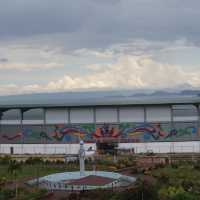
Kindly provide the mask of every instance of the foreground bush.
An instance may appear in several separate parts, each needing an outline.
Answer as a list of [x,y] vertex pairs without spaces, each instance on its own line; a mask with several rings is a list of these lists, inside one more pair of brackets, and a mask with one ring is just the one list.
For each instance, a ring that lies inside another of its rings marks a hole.
[[162,188],[159,192],[159,199],[162,200],[196,200],[198,199],[197,196],[192,193],[188,192],[187,192],[181,187],[175,187],[171,186],[167,188]]
[[11,189],[0,188],[0,200],[8,200],[14,197],[15,197],[15,190]]

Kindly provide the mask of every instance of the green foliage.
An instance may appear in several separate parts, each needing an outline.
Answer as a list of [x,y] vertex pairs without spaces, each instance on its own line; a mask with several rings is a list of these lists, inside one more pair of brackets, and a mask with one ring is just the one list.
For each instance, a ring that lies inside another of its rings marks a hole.
[[13,189],[1,188],[0,189],[0,200],[7,200],[13,198],[15,195],[15,191]]
[[179,165],[177,164],[179,163],[173,163],[175,162],[171,163],[171,166],[173,169],[177,169]]
[[159,176],[158,177],[158,181],[162,184],[168,184],[169,182],[170,177],[169,177],[168,173],[165,172],[161,172]]
[[19,199],[22,200],[38,200],[42,198],[46,195],[48,191],[44,189],[40,189],[30,192],[26,192],[28,191],[21,192]]
[[[48,191],[44,189],[42,189],[32,190],[31,192],[24,188],[18,188],[18,199],[21,200],[38,200],[45,196],[46,195]],[[0,200],[9,200],[14,198],[15,196],[15,191],[14,189],[10,189],[4,188],[5,189],[0,189]]]
[[162,200],[187,200],[185,199],[190,200],[196,200],[197,196],[189,192],[187,192],[181,187],[177,187],[169,186],[169,187],[160,189],[159,194],[159,199]]
[[0,165],[8,165],[11,160],[11,157],[7,155],[6,156],[0,157]]
[[174,198],[173,195],[170,197],[168,196],[164,199],[171,199],[175,198],[176,199],[180,199],[186,196],[188,200],[189,199],[200,199],[200,173],[199,169],[195,168],[191,163],[182,163],[184,162],[180,163],[175,167],[173,166],[169,166],[161,169],[157,169],[152,172],[153,176],[157,179],[159,183],[158,187],[162,188],[160,189],[159,193],[165,193],[159,196],[163,196],[164,197],[166,193],[173,194],[174,194]]
[[43,164],[43,162],[42,158],[38,157],[30,157],[24,162],[27,164],[32,164],[30,165],[39,164]]
[[14,160],[10,160],[8,167],[8,173],[12,174],[12,175],[16,176],[19,171],[21,171],[21,163],[18,162]]
[[194,169],[199,170],[200,170],[200,160],[198,160],[194,165]]
[[80,193],[80,196],[76,196],[78,195],[71,193],[73,194],[71,194],[69,199],[73,200],[76,199],[80,199],[79,197],[81,197],[81,199],[89,199],[102,200],[110,200],[117,194],[114,192],[109,191],[111,192],[109,192],[105,190],[101,189],[97,190],[95,190],[88,192]]
[[[200,162],[193,163],[185,162],[178,162],[174,164],[166,166],[159,166],[159,165],[146,176],[140,174],[140,178],[138,178],[134,186],[129,187],[126,191],[107,191],[101,190],[86,192],[80,195],[72,194],[69,199],[80,199],[113,200],[178,200],[195,200],[200,199]],[[59,161],[44,161],[40,158],[36,157],[37,158],[32,157],[27,160],[23,165],[18,162],[14,161],[9,157],[7,157],[0,160],[0,186],[4,187],[9,180],[18,180],[18,182],[25,178],[32,177],[30,178],[43,176],[54,173],[77,170],[79,167],[79,163],[73,161],[66,164]],[[108,156],[103,157],[95,162],[98,169],[112,170],[117,168],[119,169],[128,167],[128,170],[133,173],[137,173],[139,169],[136,164],[133,156],[124,156],[118,157],[117,163],[113,163],[113,156],[108,155]],[[33,200],[40,199],[47,194],[48,191],[31,188],[32,192],[27,192],[27,190],[23,188],[18,188],[18,199],[23,200]],[[14,197],[16,191],[0,188],[0,200],[4,199],[8,200]],[[87,169],[92,168],[92,160],[88,160],[86,164]],[[147,180],[155,180],[152,182]],[[152,179],[148,179],[149,176]]]
[[117,168],[120,169],[127,168],[128,167],[132,167],[136,166],[136,163],[133,157],[131,156],[127,157],[126,157],[118,159],[118,161],[116,165]]
[[1,176],[3,177],[0,177],[0,185],[4,185],[6,183],[7,179],[5,176]]
[[198,197],[191,193],[185,192],[181,193],[180,193],[176,195],[171,199],[173,200],[195,200],[200,199]]

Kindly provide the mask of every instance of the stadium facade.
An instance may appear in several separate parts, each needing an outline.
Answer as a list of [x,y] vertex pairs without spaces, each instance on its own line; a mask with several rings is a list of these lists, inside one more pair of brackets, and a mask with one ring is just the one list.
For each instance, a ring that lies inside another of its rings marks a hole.
[[56,93],[52,94],[47,94],[29,95],[1,97],[0,102],[0,144],[54,144],[79,143],[80,139],[85,141],[85,143],[94,143],[97,141],[117,141],[125,143],[155,142],[168,141],[192,141],[200,139],[200,96],[194,96],[148,97],[89,97],[86,95],[70,95],[70,93]]

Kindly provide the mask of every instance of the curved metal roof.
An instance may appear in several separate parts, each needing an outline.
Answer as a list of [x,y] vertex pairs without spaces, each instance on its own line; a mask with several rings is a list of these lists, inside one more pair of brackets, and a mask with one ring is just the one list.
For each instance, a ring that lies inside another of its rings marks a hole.
[[136,105],[163,105],[184,104],[200,104],[200,96],[184,96],[180,95],[170,96],[146,96],[142,97],[128,96],[106,96],[105,94],[96,92],[94,93],[83,92],[79,93],[72,93],[69,92],[65,93],[56,93],[40,94],[36,94],[9,96],[0,96],[0,108],[4,109],[5,108],[29,108],[52,107],[75,107],[98,106],[103,106]]

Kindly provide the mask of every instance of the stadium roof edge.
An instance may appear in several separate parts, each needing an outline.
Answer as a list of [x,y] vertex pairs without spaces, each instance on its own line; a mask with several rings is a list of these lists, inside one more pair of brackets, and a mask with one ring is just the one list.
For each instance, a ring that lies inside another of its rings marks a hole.
[[154,96],[136,97],[126,97],[128,96],[120,97],[97,97],[91,98],[84,97],[72,98],[65,96],[60,96],[58,94],[54,95],[33,96],[29,95],[25,96],[17,96],[15,99],[15,96],[6,97],[0,98],[0,109],[23,108],[37,108],[60,107],[88,107],[93,106],[91,107],[100,106],[125,106],[132,105],[136,106],[147,105],[177,105],[196,104],[200,104],[200,96],[173,96],[165,97],[167,96],[161,97]]

